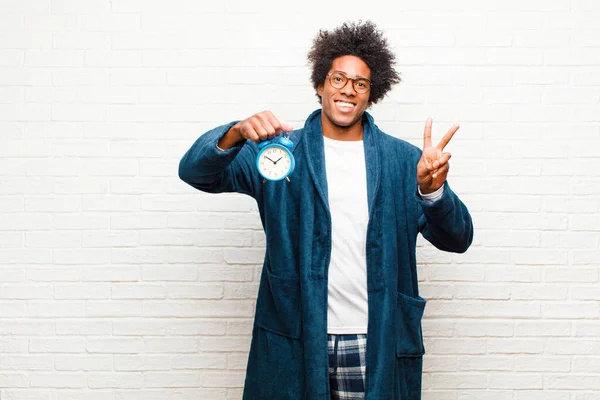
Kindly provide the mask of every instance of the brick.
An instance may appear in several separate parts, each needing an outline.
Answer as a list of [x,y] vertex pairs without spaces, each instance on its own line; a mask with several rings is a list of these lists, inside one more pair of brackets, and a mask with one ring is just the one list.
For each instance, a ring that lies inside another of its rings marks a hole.
[[460,337],[487,337],[492,338],[513,336],[514,332],[513,322],[489,321],[475,321],[463,320],[458,322],[457,320],[453,334]]
[[87,383],[90,389],[111,388],[117,388],[121,389],[126,388],[140,388],[144,387],[144,377],[142,373],[130,372],[119,372],[118,374],[105,372],[106,373],[91,373],[87,375]]
[[547,387],[552,390],[580,390],[581,388],[585,388],[589,390],[596,390],[600,389],[600,385],[595,375],[563,374],[559,375],[549,374],[546,377]]
[[194,281],[198,280],[198,268],[195,266],[180,266],[171,265],[167,266],[144,266],[142,269],[142,280],[147,281]]
[[83,285],[79,284],[70,284],[64,285],[54,285],[54,297],[57,299],[108,299],[110,296],[110,287],[105,284],[87,284]]
[[161,248],[110,248],[110,259],[112,263],[117,264],[164,264],[167,260],[167,256],[165,253],[165,249]]
[[82,232],[82,247],[89,248],[98,248],[105,247],[109,248],[122,247],[134,247],[138,245],[137,233],[130,231],[118,231],[114,230],[108,231],[95,231]]
[[171,354],[176,353],[196,353],[198,350],[198,343],[196,339],[192,338],[171,337],[169,338],[144,338],[143,348],[146,353],[167,353]]
[[39,232],[25,232],[25,246],[29,248],[60,248],[81,247],[81,234],[77,232],[65,231],[43,231]]
[[487,345],[487,351],[492,354],[541,354],[544,349],[543,343],[535,339],[499,339],[495,338],[493,339],[489,339]]
[[140,338],[130,338],[110,337],[112,338],[93,339],[91,338],[86,341],[86,349],[88,353],[97,353],[120,354],[136,354],[141,352],[144,347],[144,341]]
[[125,265],[123,266],[117,266],[111,267],[107,266],[93,267],[84,267],[82,273],[82,280],[94,282],[124,282],[139,281],[141,274],[139,266],[129,266]]
[[590,283],[598,281],[598,268],[588,268],[582,267],[578,268],[550,267],[545,269],[544,273],[545,275],[545,281],[550,282],[579,282]]
[[444,374],[430,374],[431,385],[437,389],[452,389],[456,390],[463,389],[482,389],[487,388],[487,376],[483,374],[452,373],[448,374],[444,373]]
[[[25,336],[50,336],[54,334],[54,326],[53,322],[28,321],[26,320],[3,320],[0,326],[0,335]],[[4,317],[8,317],[8,315],[3,315]]]
[[113,371],[113,356],[108,356],[100,355],[102,356],[88,354],[82,355],[55,355],[55,367],[57,371]]
[[549,319],[589,319],[598,318],[600,315],[600,304],[595,303],[575,302],[565,303],[555,304],[542,304],[542,317]]
[[553,337],[570,336],[572,323],[568,322],[548,321],[517,321],[515,327],[515,336],[519,337],[541,337],[548,336]]
[[235,324],[236,319],[231,321],[203,319],[187,319],[185,320],[175,320],[168,324],[167,329],[167,333],[171,335],[190,336],[202,335],[205,336],[218,336],[226,334],[235,335],[238,331],[231,328],[231,324]]
[[176,398],[182,400],[194,400],[199,398],[214,399],[220,399],[225,397],[226,393],[225,389],[212,389],[200,388],[186,389],[178,388],[164,389],[156,388],[158,389],[138,390],[130,390],[126,391],[120,390],[115,390],[115,400],[160,400],[168,398]]
[[[175,299],[217,299],[225,297],[226,298],[235,298],[237,297],[224,296],[224,287],[220,284],[179,284],[169,283],[166,289],[168,298]],[[238,297],[242,299],[246,297]]]
[[510,372],[513,368],[513,362],[510,357],[500,356],[475,355],[473,356],[464,356],[458,357],[458,362],[457,367],[453,370],[468,371],[505,371]]
[[472,354],[484,354],[486,351],[486,345],[485,340],[479,339],[451,339],[441,338],[439,339],[432,339],[427,341],[426,346],[428,354],[436,355]]
[[147,317],[223,317],[227,316],[232,317],[251,317],[254,312],[254,306],[246,301],[236,300],[197,300],[195,301],[166,301],[162,302],[148,301],[143,303],[143,315]]
[[89,318],[81,320],[74,320],[62,319],[56,322],[56,335],[93,336],[111,335],[111,321],[96,320]]
[[161,299],[166,297],[166,293],[167,291],[164,285],[160,284],[151,285],[149,284],[114,284],[110,289],[110,296],[114,299]]
[[101,300],[88,300],[85,305],[85,313],[87,317],[135,317],[140,315],[142,306],[141,302],[137,301],[129,300],[116,301],[116,300],[105,301]]
[[456,356],[447,356],[429,355],[423,359],[423,370],[425,373],[432,372],[452,372],[456,371],[458,367],[457,358]]
[[575,336],[586,336],[597,337],[600,332],[600,323],[595,322],[580,321],[582,322],[574,322],[575,327],[574,332],[575,330]]
[[504,391],[486,391],[472,390],[468,390],[458,394],[458,400],[501,400],[512,399],[512,393]]
[[454,297],[457,299],[488,299],[505,300],[510,298],[511,294],[510,286],[493,285],[485,284],[487,285],[467,284],[458,284],[454,286]]
[[511,298],[515,300],[566,300],[570,288],[566,285],[544,284],[513,284],[511,292]]
[[140,230],[140,239],[143,235],[143,230],[148,229],[165,229],[167,226],[167,215],[158,215],[151,213],[132,213],[124,214],[112,213],[110,217],[110,228],[121,230]]
[[494,374],[490,375],[489,387],[492,389],[543,389],[543,378],[542,374],[525,374],[521,373],[519,374]]
[[515,371],[520,372],[568,372],[570,369],[570,361],[568,357],[555,357],[531,355],[519,355],[514,358]]
[[27,316],[31,318],[67,317],[83,317],[85,314],[85,305],[83,301],[41,301],[36,301],[28,301],[27,308]]
[[[573,371],[579,373],[595,373],[600,366],[600,357],[574,357],[573,362]],[[565,372],[564,370],[560,372]]]
[[85,341],[81,339],[70,338],[66,339],[39,339],[31,339],[29,343],[29,351],[32,353],[85,353]]
[[170,360],[168,355],[145,355],[115,355],[114,361],[115,371],[125,371],[129,372],[140,371],[166,371],[170,369]]
[[54,357],[51,355],[19,355],[15,354],[13,355],[4,355],[0,356],[0,364],[3,370],[10,370],[33,371],[37,370],[40,371],[54,369]]
[[25,339],[7,337],[0,339],[0,351],[3,356],[7,354],[14,353],[27,353],[28,351],[29,341]]
[[54,296],[54,292],[53,287],[49,285],[33,284],[28,284],[24,283],[22,284],[4,284],[0,285],[0,299],[6,300],[15,299],[52,299]]
[[0,374],[0,387],[5,388],[26,388],[30,386],[30,380],[26,373],[21,373],[13,372],[4,373]]
[[[199,372],[149,372],[144,374],[144,386],[150,388],[154,387],[159,388],[171,387],[175,388],[196,387],[203,386],[204,379],[203,378],[204,375]],[[223,385],[219,385],[216,387],[223,387]]]

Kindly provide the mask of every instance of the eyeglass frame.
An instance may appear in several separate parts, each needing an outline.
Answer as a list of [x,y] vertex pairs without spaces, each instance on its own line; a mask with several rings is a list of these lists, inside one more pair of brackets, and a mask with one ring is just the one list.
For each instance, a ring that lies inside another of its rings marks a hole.
[[[352,87],[357,93],[362,94],[368,93],[373,85],[373,84],[370,79],[363,77],[352,78],[347,76],[345,72],[336,70],[326,75],[332,87],[336,89],[341,89],[345,87],[347,85],[348,81],[352,81]],[[342,86],[338,87],[334,86],[333,82],[331,80],[332,75],[337,74],[335,73],[339,74],[345,78],[346,78],[346,81]],[[367,81],[369,83],[369,87],[366,91],[362,92],[358,91],[355,86],[355,82],[359,80]]]

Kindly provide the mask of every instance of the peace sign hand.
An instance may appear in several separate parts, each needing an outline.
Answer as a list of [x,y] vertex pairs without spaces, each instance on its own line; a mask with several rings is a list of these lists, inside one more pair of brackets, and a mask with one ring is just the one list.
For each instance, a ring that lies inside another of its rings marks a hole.
[[437,146],[433,146],[431,141],[432,119],[428,118],[425,125],[424,136],[424,144],[421,158],[417,165],[417,182],[422,193],[426,194],[434,192],[438,189],[445,183],[449,169],[448,161],[452,155],[447,152],[443,152],[444,148],[448,143],[459,128],[458,124],[453,125],[443,137]]

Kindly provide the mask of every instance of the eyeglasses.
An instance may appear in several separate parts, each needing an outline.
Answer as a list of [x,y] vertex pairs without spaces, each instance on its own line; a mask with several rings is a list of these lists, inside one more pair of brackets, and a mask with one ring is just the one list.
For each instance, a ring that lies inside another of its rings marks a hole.
[[329,79],[331,86],[337,89],[340,89],[346,86],[348,80],[352,80],[352,86],[356,92],[362,94],[367,93],[370,89],[372,84],[370,80],[366,78],[358,77],[360,78],[350,78],[346,76],[343,72],[337,71],[328,74],[327,76]]

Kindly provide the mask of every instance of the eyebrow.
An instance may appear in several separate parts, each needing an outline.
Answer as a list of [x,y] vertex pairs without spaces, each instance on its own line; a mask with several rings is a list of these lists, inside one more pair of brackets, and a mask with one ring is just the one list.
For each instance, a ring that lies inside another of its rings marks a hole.
[[[349,77],[348,73],[344,72],[346,71],[335,70],[330,73],[340,73],[348,77]],[[353,78],[356,79],[365,79],[369,81],[370,81],[370,79],[360,75],[357,75]]]

